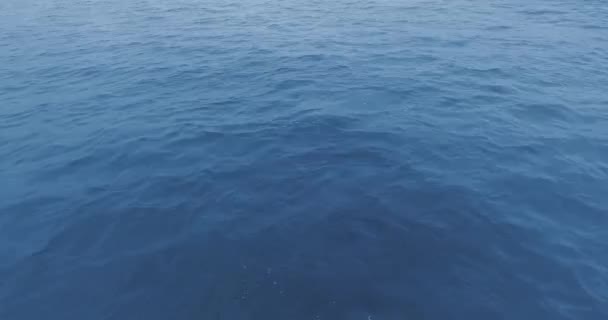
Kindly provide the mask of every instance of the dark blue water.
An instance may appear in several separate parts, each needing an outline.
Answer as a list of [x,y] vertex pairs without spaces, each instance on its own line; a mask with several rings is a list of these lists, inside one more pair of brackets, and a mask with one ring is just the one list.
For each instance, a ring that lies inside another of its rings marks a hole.
[[608,3],[603,0],[207,0],[96,0],[5,0],[0,3],[0,319],[146,319],[309,320],[532,319],[537,320],[608,319]]

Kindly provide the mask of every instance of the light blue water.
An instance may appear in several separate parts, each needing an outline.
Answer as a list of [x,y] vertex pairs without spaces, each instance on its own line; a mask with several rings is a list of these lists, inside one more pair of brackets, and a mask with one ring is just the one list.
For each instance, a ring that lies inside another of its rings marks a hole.
[[0,319],[185,319],[281,319],[441,320],[452,319],[608,319],[608,2],[601,0],[340,0],[332,1],[280,0],[136,0],[3,0],[0,4]]

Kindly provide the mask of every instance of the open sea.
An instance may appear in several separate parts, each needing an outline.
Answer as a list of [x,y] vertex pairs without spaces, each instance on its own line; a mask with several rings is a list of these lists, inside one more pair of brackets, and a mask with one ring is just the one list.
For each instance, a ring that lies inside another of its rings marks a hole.
[[0,320],[509,320],[608,320],[608,1],[601,0],[1,0],[0,5]]

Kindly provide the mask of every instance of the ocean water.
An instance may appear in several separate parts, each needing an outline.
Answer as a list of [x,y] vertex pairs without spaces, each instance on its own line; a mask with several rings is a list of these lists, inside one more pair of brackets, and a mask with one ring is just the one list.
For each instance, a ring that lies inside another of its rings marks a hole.
[[608,2],[601,0],[132,0],[3,0],[0,4],[0,320],[85,319],[317,320],[526,319],[541,320],[608,319]]

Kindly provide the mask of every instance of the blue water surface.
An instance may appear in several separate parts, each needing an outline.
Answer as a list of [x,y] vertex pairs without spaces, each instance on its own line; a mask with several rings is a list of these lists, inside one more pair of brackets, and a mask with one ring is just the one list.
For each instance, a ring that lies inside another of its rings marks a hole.
[[608,319],[608,1],[599,0],[5,0],[0,2],[0,320],[24,319],[331,320],[511,319],[518,320]]

